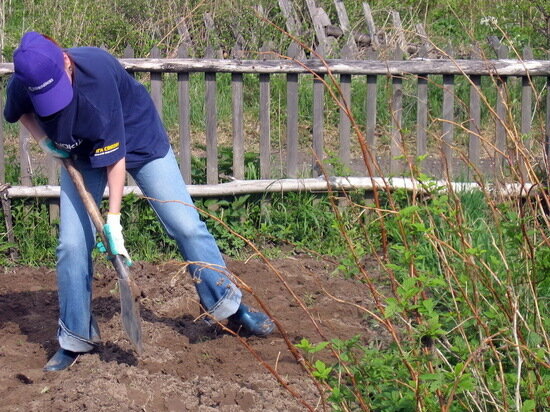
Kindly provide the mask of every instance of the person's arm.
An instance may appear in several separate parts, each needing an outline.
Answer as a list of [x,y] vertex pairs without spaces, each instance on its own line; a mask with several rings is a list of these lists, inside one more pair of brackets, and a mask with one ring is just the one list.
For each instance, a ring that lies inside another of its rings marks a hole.
[[109,214],[120,214],[122,198],[126,175],[125,158],[123,157],[112,165],[107,166],[107,176],[109,191]]
[[26,128],[36,141],[39,142],[46,137],[46,133],[42,129],[38,122],[33,114],[27,113],[21,116],[19,121],[20,121],[22,125]]
[[69,157],[69,153],[63,150],[57,148],[53,142],[47,136],[33,114],[27,113],[21,116],[19,120],[21,123],[29,132],[40,146],[46,153],[59,158],[65,158]]
[[129,254],[125,247],[124,240],[122,233],[121,216],[121,205],[126,173],[125,162],[124,157],[107,167],[107,178],[109,190],[109,209],[104,230],[106,236],[109,242],[112,254],[118,254],[124,256],[128,265],[132,264]]

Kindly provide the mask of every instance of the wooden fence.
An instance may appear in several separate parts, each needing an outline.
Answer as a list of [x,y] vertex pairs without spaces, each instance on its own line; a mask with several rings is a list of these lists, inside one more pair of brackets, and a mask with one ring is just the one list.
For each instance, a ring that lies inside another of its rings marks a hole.
[[[525,59],[508,59],[503,48],[497,59],[419,59],[401,60],[402,52],[395,53],[395,60],[377,60],[323,59],[313,53],[311,59],[300,59],[299,48],[292,46],[283,57],[264,50],[263,60],[225,59],[213,58],[211,50],[205,58],[187,58],[187,49],[181,48],[177,58],[161,58],[157,49],[153,49],[150,58],[121,58],[121,63],[131,73],[146,72],[150,74],[150,92],[157,109],[162,112],[163,73],[177,73],[179,124],[178,152],[183,176],[187,182],[191,182],[191,152],[193,144],[190,121],[190,76],[202,76],[205,83],[204,94],[207,185],[219,184],[218,156],[217,81],[218,73],[231,73],[233,179],[241,180],[245,177],[245,153],[248,149],[245,141],[243,76],[249,74],[259,76],[259,159],[261,179],[315,177],[322,173],[321,162],[326,156],[325,143],[326,102],[331,96],[326,90],[338,90],[335,96],[340,102],[338,156],[340,164],[353,169],[356,176],[400,175],[406,169],[404,160],[423,156],[435,144],[438,167],[431,173],[437,177],[452,177],[458,159],[479,168],[483,159],[488,159],[491,166],[487,173],[502,165],[503,160],[525,162],[531,157],[524,154],[513,158],[506,145],[518,133],[544,144],[546,148],[538,152],[539,158],[550,151],[550,94],[546,93],[545,101],[534,104],[533,78],[544,77],[546,88],[550,83],[550,61],[532,60],[529,49],[525,51]],[[286,76],[286,120],[283,169],[273,167],[271,103],[271,78],[275,75]],[[376,152],[379,76],[388,79],[391,123],[387,129],[390,139],[386,162],[378,162],[381,156]],[[369,165],[359,161],[360,168],[353,167],[351,143],[358,138],[345,108],[351,106],[352,82],[360,82],[361,92],[355,94],[365,108],[364,117],[354,119],[363,134],[364,142],[371,151]],[[300,145],[298,110],[299,84],[306,77],[312,80],[312,112],[310,141]],[[407,138],[417,144],[412,149],[403,132],[403,116],[404,82],[416,85],[416,130]],[[494,130],[492,138],[480,130],[481,109],[487,103],[481,86],[483,77],[491,78],[488,88],[497,88],[496,103],[489,109],[494,119]],[[19,159],[22,186],[31,186],[29,136],[22,129],[19,134]],[[455,84],[458,77],[466,78],[470,88],[466,122],[455,119],[457,108]],[[442,105],[439,118],[429,118],[428,91],[433,87],[443,89]],[[517,77],[521,83],[521,102],[510,101],[507,85],[512,77]],[[5,131],[0,127],[0,183],[5,181]],[[545,110],[543,133],[531,133],[534,112]],[[50,185],[57,185],[57,164],[49,162],[47,176]],[[456,128],[465,132],[468,140],[465,151],[455,142]],[[433,122],[440,122],[439,134],[432,143],[427,131]],[[306,153],[310,159],[310,173],[304,172],[299,153]],[[519,125],[514,124],[510,113],[513,105],[520,105]],[[0,76],[8,75],[14,70],[11,63],[0,64]],[[525,149],[531,147],[530,142],[524,142]],[[529,173],[521,178],[528,182]],[[443,77],[439,83],[432,79]],[[528,164],[522,170],[529,170]]]
[[[129,47],[120,61],[130,73],[149,73],[150,92],[157,109],[161,112],[164,80],[167,73],[177,73],[179,135],[173,141],[185,181],[191,184],[191,152],[198,142],[206,146],[206,185],[189,186],[192,194],[209,196],[219,194],[274,190],[273,179],[315,178],[323,172],[334,174],[336,169],[324,166],[323,159],[336,147],[338,163],[352,170],[354,177],[401,176],[412,163],[436,178],[472,178],[471,170],[495,177],[518,165],[510,180],[525,183],[534,177],[533,164],[543,165],[543,174],[549,175],[550,133],[550,60],[534,60],[530,49],[512,53],[494,37],[488,38],[493,50],[493,56],[482,56],[478,51],[470,56],[456,56],[449,50],[443,51],[431,42],[422,23],[404,28],[399,12],[388,12],[389,27],[377,28],[368,2],[361,2],[364,20],[351,22],[342,0],[333,0],[335,13],[332,17],[314,0],[306,0],[301,14],[295,1],[277,0],[290,37],[312,39],[317,51],[293,44],[279,55],[268,42],[257,54],[258,60],[245,59],[246,43],[237,29],[229,60],[217,49],[208,48],[203,58],[189,58],[188,50],[196,49],[184,18],[178,20],[177,28],[182,44],[175,58],[162,58],[157,48],[152,49],[148,58],[133,58],[134,52]],[[20,129],[18,142],[10,141],[11,147],[18,145],[17,159],[20,169],[20,186],[9,189],[6,196],[33,196],[58,197],[58,166],[52,159],[48,160],[46,171],[49,186],[41,188],[31,187],[32,168],[29,136]],[[216,108],[220,73],[230,76],[231,102],[232,177],[236,182],[220,184],[219,156],[219,107]],[[282,126],[272,119],[273,83],[274,76],[287,78]],[[245,184],[245,152],[258,151],[260,185]],[[204,100],[204,131],[191,130],[192,98]],[[258,96],[259,114],[252,134],[250,119],[245,120],[244,94]],[[0,190],[6,179],[5,123],[0,123]],[[203,15],[209,45],[220,46],[214,20],[208,12]],[[305,83],[310,88],[311,114],[305,122],[298,115]],[[204,96],[194,95],[191,86],[198,76],[204,83]],[[246,90],[245,76],[258,76],[258,90]],[[13,66],[9,63],[0,63],[0,78],[12,74]],[[362,107],[354,123],[346,113],[349,106]],[[334,101],[340,104],[336,139],[334,128]],[[270,19],[259,5],[256,11],[260,18]],[[371,187],[374,181],[365,179],[364,187]],[[280,132],[275,142],[272,135],[276,128]],[[434,88],[441,99],[432,99]],[[284,187],[295,187],[293,182],[285,182]],[[422,163],[415,162],[430,154]]]

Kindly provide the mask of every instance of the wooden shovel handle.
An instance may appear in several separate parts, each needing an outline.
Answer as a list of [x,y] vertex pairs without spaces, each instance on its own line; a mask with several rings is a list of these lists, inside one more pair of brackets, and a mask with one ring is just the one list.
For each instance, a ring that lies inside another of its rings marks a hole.
[[81,173],[76,167],[71,157],[61,159],[63,164],[70,176],[79,194],[90,217],[109,255],[113,255],[110,248],[110,245],[103,231],[104,221],[97,205],[91,194],[88,192]]

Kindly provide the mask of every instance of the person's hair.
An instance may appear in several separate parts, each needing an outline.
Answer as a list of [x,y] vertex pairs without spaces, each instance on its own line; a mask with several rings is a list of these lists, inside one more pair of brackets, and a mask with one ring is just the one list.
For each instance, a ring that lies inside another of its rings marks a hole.
[[[40,33],[43,37],[50,41],[60,48],[62,49],[63,53],[67,55],[71,63],[71,65],[74,65],[74,61],[70,55],[70,54],[66,52],[64,48],[54,39],[48,35],[44,34],[45,33]],[[74,76],[74,73],[71,75]]]
[[57,46],[61,48],[62,48],[60,44],[54,39],[48,35],[44,34],[45,33],[40,33],[42,36],[52,42]]

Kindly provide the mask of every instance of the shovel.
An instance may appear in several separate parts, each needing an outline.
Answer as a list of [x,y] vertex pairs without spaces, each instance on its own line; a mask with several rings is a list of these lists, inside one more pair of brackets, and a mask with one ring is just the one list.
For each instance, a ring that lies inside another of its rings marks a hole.
[[109,243],[103,229],[104,222],[97,205],[91,195],[87,190],[81,174],[74,164],[72,158],[63,158],[62,162],[77,189],[81,198],[101,240],[107,251],[109,260],[111,261],[117,274],[119,286],[120,294],[121,314],[123,326],[137,353],[141,354],[143,350],[142,342],[141,323],[138,300],[140,294],[137,286],[130,276],[129,269],[121,255],[114,255],[111,250]]

